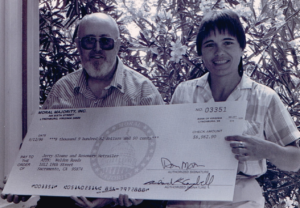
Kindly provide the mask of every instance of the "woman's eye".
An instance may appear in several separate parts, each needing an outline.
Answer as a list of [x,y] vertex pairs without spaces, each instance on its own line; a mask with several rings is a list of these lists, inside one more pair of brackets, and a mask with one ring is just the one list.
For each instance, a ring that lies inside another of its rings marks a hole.
[[210,44],[206,44],[205,47],[213,47],[215,45],[211,43]]
[[232,45],[234,43],[232,42],[226,41],[228,42],[223,43],[227,46],[228,45]]

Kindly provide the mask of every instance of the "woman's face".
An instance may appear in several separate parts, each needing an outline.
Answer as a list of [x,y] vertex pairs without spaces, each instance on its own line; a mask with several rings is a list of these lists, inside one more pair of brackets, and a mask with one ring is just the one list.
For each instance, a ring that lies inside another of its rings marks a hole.
[[209,71],[212,76],[234,76],[238,75],[238,67],[243,51],[238,42],[236,38],[232,36],[226,31],[223,33],[219,33],[219,30],[211,31],[209,36],[203,40],[201,49],[202,51],[202,57],[204,64]]

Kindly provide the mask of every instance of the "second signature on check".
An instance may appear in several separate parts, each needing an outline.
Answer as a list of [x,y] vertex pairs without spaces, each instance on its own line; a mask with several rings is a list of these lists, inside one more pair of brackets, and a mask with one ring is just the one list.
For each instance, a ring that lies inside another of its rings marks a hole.
[[164,182],[166,181],[160,180],[156,181],[152,180],[145,183],[143,184],[146,185],[184,185],[188,187],[184,190],[187,191],[193,187],[197,185],[200,186],[207,186],[209,189],[209,187],[212,183],[214,179],[214,175],[211,176],[210,173],[208,173],[206,179],[201,181],[201,180],[200,176],[198,176],[195,182],[191,182],[189,178],[185,178],[181,177],[177,179],[174,179],[174,181],[171,177],[170,181]]

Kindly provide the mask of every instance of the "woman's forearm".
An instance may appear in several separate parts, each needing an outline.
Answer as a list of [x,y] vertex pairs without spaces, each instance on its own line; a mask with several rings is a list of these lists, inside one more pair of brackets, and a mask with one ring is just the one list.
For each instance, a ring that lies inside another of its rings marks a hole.
[[300,148],[299,148],[295,146],[286,146],[284,147],[274,143],[270,143],[270,148],[269,148],[265,150],[269,152],[267,159],[278,168],[285,171],[298,171],[300,168]]

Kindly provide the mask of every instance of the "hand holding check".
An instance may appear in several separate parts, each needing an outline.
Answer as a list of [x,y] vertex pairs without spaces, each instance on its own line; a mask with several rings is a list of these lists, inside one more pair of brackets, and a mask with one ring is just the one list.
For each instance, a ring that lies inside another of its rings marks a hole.
[[232,152],[235,154],[235,158],[240,161],[246,161],[261,160],[265,158],[269,158],[269,152],[265,150],[268,149],[269,145],[273,145],[273,143],[269,142],[270,141],[260,139],[255,137],[244,136],[240,136],[234,135],[236,136],[229,136],[225,138],[226,141],[230,141],[230,147],[232,148]]
[[[12,203],[18,204],[20,201],[25,202],[32,196],[30,195],[20,195],[6,194],[2,194],[1,192],[1,198],[5,200],[5,199],[9,202],[14,202]],[[3,182],[5,185],[7,181],[7,180],[6,176]]]

